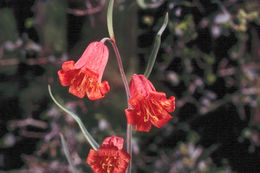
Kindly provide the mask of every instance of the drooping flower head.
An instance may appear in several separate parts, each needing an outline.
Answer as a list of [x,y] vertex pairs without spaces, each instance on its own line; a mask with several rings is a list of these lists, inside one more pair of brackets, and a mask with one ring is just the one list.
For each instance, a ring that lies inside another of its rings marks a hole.
[[125,109],[128,124],[135,125],[135,130],[148,132],[153,125],[159,128],[163,126],[166,122],[172,118],[169,113],[173,112],[175,109],[175,97],[173,96],[169,97],[169,99],[166,98],[166,94],[162,92],[157,92],[152,83],[143,75],[138,75],[134,74],[130,82],[130,94],[131,96],[128,102],[132,109]]
[[103,142],[102,146],[96,151],[92,149],[91,148],[86,161],[91,167],[92,169],[95,173],[125,173],[127,167],[130,160],[130,156],[129,155],[123,148],[124,139],[120,137],[113,136],[111,137],[107,137]]
[[76,63],[73,61],[67,61],[62,64],[62,69],[58,71],[58,75],[62,86],[70,86],[69,91],[72,94],[82,99],[86,94],[90,100],[94,100],[99,99],[104,97],[104,96],[110,89],[109,85],[107,81],[101,82],[102,76],[108,60],[109,54],[108,48],[101,42],[92,42],[86,49],[83,54]]

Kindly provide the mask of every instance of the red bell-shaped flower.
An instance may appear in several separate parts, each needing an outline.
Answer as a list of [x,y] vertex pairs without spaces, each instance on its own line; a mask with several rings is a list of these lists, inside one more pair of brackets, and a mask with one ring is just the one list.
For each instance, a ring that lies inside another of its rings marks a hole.
[[94,100],[99,99],[104,97],[104,96],[110,89],[109,85],[107,81],[101,82],[102,76],[108,60],[109,54],[108,48],[101,42],[92,42],[86,49],[83,54],[77,62],[72,61],[68,61],[64,62],[62,66],[62,70],[58,70],[58,75],[62,86],[70,86],[69,91],[72,94],[82,99],[86,94],[90,100]]
[[127,167],[130,160],[130,156],[129,155],[123,148],[123,144],[124,140],[120,137],[113,136],[111,137],[107,137],[103,142],[102,146],[96,151],[92,149],[91,148],[86,161],[91,167],[92,169],[95,173],[125,173],[125,171]]
[[163,126],[166,122],[172,118],[169,113],[173,112],[175,109],[175,98],[176,97],[172,96],[168,99],[166,98],[166,94],[162,92],[157,92],[154,87],[152,83],[143,75],[133,75],[130,84],[130,94],[131,96],[128,102],[132,109],[125,109],[128,124],[135,125],[135,130],[140,131],[144,131],[148,132],[153,125],[159,128]]

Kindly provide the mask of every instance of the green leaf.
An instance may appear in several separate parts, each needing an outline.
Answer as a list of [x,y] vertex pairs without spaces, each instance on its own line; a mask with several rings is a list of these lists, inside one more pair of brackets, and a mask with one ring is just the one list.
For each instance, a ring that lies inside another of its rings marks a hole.
[[70,153],[68,149],[67,144],[62,134],[60,132],[60,136],[61,140],[64,153],[66,157],[73,172],[73,173],[77,173],[76,167],[74,165],[71,159]]
[[163,24],[157,34],[155,40],[154,46],[148,61],[148,64],[144,74],[146,77],[147,78],[149,77],[154,65],[155,61],[157,57],[158,51],[160,47],[161,41],[161,36],[167,26],[168,22],[168,13],[166,13]]
[[109,35],[112,40],[116,40],[115,39],[113,28],[113,10],[114,0],[110,0],[108,7],[107,16],[107,24]]
[[57,106],[73,118],[78,124],[81,130],[84,135],[84,136],[94,150],[98,150],[99,146],[98,144],[90,134],[87,130],[86,128],[78,116],[74,113],[70,111],[63,106],[59,103],[58,102],[54,97],[52,94],[51,90],[51,86],[49,84],[48,87],[49,94],[52,99]]

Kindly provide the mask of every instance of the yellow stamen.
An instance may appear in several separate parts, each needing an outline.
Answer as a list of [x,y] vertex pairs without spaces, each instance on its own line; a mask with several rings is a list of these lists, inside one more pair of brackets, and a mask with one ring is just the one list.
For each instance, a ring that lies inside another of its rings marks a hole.
[[154,119],[155,121],[159,121],[159,119],[156,115],[156,113],[154,109],[154,107],[158,108],[159,109],[158,112],[161,112],[162,110],[161,106],[154,100],[150,100],[152,101],[147,101],[143,104],[145,112],[144,121],[145,122],[149,121],[149,119],[150,117]]

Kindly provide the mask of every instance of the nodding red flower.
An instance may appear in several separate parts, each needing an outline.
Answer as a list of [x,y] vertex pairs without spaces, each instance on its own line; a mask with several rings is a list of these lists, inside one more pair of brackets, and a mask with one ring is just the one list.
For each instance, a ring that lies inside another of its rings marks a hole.
[[129,155],[123,148],[124,139],[120,137],[113,136],[111,137],[107,137],[103,142],[102,146],[96,151],[92,149],[91,148],[86,161],[91,167],[92,169],[95,173],[125,173],[125,171],[127,167],[130,160],[130,156]]
[[62,86],[70,86],[69,91],[72,94],[82,99],[86,94],[90,100],[94,100],[99,99],[104,97],[104,96],[110,89],[109,85],[107,81],[101,82],[102,76],[108,60],[109,54],[108,48],[101,42],[92,42],[86,49],[83,54],[76,63],[73,61],[68,61],[64,62],[62,66],[62,70],[58,70],[58,75]]
[[153,125],[159,128],[163,126],[166,122],[172,118],[169,113],[173,112],[175,109],[175,97],[173,96],[169,97],[169,99],[166,98],[166,94],[162,92],[157,92],[154,87],[152,83],[143,75],[133,75],[130,84],[130,94],[131,96],[128,102],[131,107],[130,109],[125,109],[128,124],[135,125],[135,130],[148,132]]

